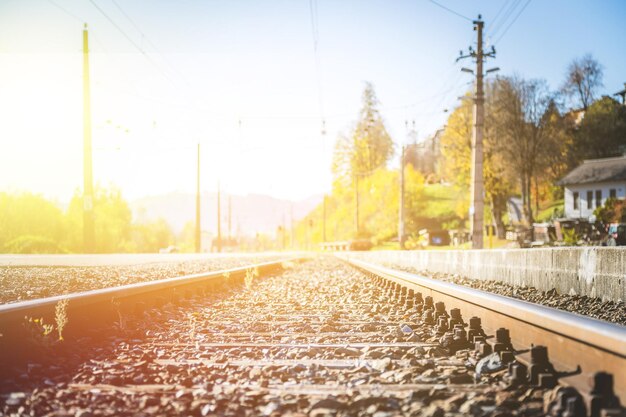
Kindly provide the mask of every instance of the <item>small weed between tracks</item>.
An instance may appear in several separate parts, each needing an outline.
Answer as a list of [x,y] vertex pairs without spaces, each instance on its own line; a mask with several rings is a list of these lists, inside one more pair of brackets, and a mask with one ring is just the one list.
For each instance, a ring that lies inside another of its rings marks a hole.
[[117,299],[114,296],[111,300],[111,302],[113,309],[117,315],[118,319],[114,322],[114,326],[120,331],[124,330],[126,326],[126,322],[123,315],[121,311],[121,302]]
[[64,341],[63,334],[63,330],[68,322],[67,309],[68,304],[70,300],[66,298],[61,300],[56,304],[55,309],[55,322],[56,322],[59,341]]

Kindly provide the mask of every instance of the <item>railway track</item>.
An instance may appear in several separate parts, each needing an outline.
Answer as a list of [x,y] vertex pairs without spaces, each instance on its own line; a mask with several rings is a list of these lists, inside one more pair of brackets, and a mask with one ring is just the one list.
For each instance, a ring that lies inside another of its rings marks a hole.
[[[506,332],[496,317],[498,309],[472,293],[452,293],[456,286],[439,287],[416,276],[358,262],[354,267],[327,256],[302,264],[274,264],[253,277],[248,269],[239,271],[236,281],[214,273],[213,279],[196,280],[179,298],[181,285],[166,285],[158,291],[143,290],[124,298],[125,311],[118,310],[119,323],[89,327],[82,319],[64,341],[38,350],[40,356],[2,368],[13,379],[2,381],[2,413],[30,415],[111,415],[356,416],[459,416],[464,415],[507,416],[614,416],[624,412],[611,390],[611,377],[621,395],[624,358],[624,330],[620,326],[591,328],[603,340],[574,338],[596,355],[610,355],[610,362],[581,362],[574,354],[564,359],[562,350],[554,350],[552,338],[561,339],[561,347],[570,342],[572,329],[559,328],[558,336],[533,333],[525,337],[512,319],[522,310],[509,311]],[[558,324],[555,317],[544,317],[543,332]],[[581,381],[596,377],[593,396]],[[520,351],[529,348],[534,343],[532,364]],[[531,325],[531,316],[528,311],[516,320]],[[0,323],[17,323],[15,318],[3,321],[0,309]],[[45,357],[46,349],[57,354]],[[544,362],[547,351],[551,362]]]

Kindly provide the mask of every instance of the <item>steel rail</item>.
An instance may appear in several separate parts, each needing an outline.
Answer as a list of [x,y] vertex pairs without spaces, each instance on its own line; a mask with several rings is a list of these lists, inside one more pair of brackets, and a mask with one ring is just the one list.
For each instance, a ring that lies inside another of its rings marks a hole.
[[[82,292],[55,296],[0,305],[0,349],[3,353],[0,357],[0,363],[25,359],[41,350],[41,340],[33,340],[33,335],[26,327],[28,319],[43,319],[45,323],[54,324],[57,305],[67,302],[65,313],[68,320],[63,330],[64,339],[69,339],[63,344],[71,346],[71,339],[76,339],[87,333],[93,335],[94,331],[102,327],[110,327],[115,321],[128,314],[142,314],[146,309],[159,306],[169,302],[178,302],[185,298],[206,294],[228,283],[242,282],[250,269],[258,271],[259,275],[266,275],[283,269],[285,263],[303,260],[303,255],[278,260],[222,270],[207,272]],[[54,335],[49,335],[52,340]]]
[[[459,308],[465,320],[473,316],[481,317],[483,328],[490,334],[494,334],[496,329],[503,327],[509,329],[513,344],[517,350],[527,349],[533,345],[547,346],[551,361],[558,371],[573,371],[580,365],[582,373],[562,378],[561,382],[576,388],[584,395],[588,394],[592,387],[592,377],[595,372],[605,371],[613,374],[615,392],[622,400],[626,400],[626,327],[547,307],[450,283],[439,281],[415,274],[397,270],[352,258],[348,255],[335,254],[339,258],[365,272],[382,277],[421,292],[425,296],[432,296],[435,301],[443,301],[447,308]],[[528,363],[528,356],[522,355],[522,361]]]

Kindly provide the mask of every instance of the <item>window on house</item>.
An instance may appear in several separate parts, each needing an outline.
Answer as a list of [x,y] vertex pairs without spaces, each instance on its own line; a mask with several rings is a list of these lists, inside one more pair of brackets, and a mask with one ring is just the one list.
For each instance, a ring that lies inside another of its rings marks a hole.
[[616,198],[616,189],[610,189],[610,198]]
[[596,190],[595,193],[595,205],[596,207],[600,207],[602,204],[602,190]]
[[593,191],[587,191],[587,209],[592,209],[593,207]]
[[579,206],[579,194],[578,192],[574,192],[573,195],[573,208],[574,210],[578,210]]

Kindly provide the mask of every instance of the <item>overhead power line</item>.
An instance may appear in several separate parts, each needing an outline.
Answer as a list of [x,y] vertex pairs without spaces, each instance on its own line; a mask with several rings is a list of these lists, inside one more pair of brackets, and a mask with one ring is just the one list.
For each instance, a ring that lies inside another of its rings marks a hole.
[[79,18],[79,17],[65,8],[59,4],[52,0],[48,0],[49,2],[50,3],[62,11],[69,16],[81,23],[84,23],[84,20]]
[[429,0],[430,2],[447,11],[455,15],[471,22],[474,20],[457,12],[445,6],[434,0]]
[[177,67],[170,62],[163,53],[161,53],[155,44],[150,39],[139,27],[135,22],[130,16],[120,5],[116,0],[111,0],[116,7],[142,37],[143,40],[151,47],[153,51],[159,54],[164,62],[169,68],[173,72],[186,84],[188,88],[191,88],[191,84],[190,84],[185,76],[179,71]]
[[507,0],[503,2],[502,5],[492,20],[491,24],[489,25],[495,27],[497,21],[504,9],[507,7],[509,0]]
[[516,21],[531,2],[533,0],[527,0],[527,1],[524,5],[520,10],[513,20],[512,20],[499,37],[494,43],[495,44],[496,44],[503,38],[510,28]]
[[490,31],[490,36],[495,37],[500,30],[507,22],[509,18],[514,11],[518,7],[522,0],[512,0],[506,9],[505,9],[497,22],[495,20],[492,24]]
[[323,100],[323,87],[321,77],[321,68],[319,53],[319,32],[318,15],[317,0],[309,0],[309,4],[311,19],[311,25],[313,41],[313,49],[315,68],[318,96],[319,108],[322,125],[321,128],[322,135],[325,135],[326,131],[325,122]]
[[116,0],[112,0],[113,3],[116,7],[122,14],[131,24],[139,34],[141,34],[142,38],[152,45],[153,48],[154,46],[145,35],[130,16],[123,10]]
[[[112,24],[146,59],[157,71],[175,87],[179,87],[178,86],[175,81],[149,56],[147,52],[130,37],[101,7],[100,8],[94,0],[89,0],[90,3]],[[120,7],[117,3],[115,3],[122,13],[130,20],[128,16]],[[141,34],[145,37],[141,31],[139,31]],[[135,23],[130,22],[135,26]]]
[[[86,21],[86,20],[73,13],[53,0],[48,0],[48,2],[64,13],[66,15],[76,21],[82,26]],[[108,53],[107,49],[99,39],[99,37],[93,32],[89,34],[95,41],[104,53]]]
[[115,27],[138,51],[149,59],[150,59],[144,50],[117,24],[112,18],[108,16],[104,10],[100,8],[94,0],[89,0],[92,5]]

